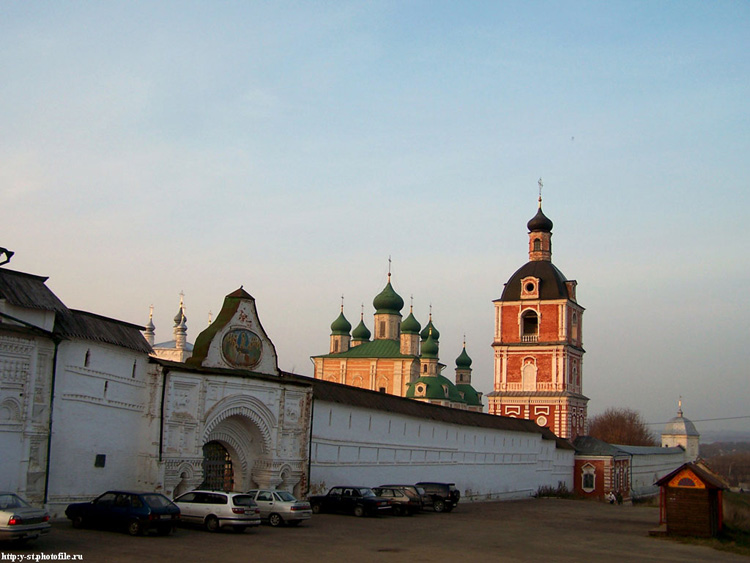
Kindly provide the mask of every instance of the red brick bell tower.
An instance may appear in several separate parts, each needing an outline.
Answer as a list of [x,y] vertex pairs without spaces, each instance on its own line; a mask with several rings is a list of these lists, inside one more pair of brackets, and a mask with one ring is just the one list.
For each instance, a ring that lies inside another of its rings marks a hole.
[[512,275],[507,283],[500,299],[495,300],[494,369],[494,389],[488,396],[489,413],[493,414],[534,420],[541,426],[549,427],[558,437],[572,439],[586,432],[586,413],[588,398],[582,394],[582,318],[584,310],[576,301],[576,281],[568,280],[551,262],[551,240],[553,223],[542,213],[540,192],[538,212],[527,224],[529,232],[529,261]]

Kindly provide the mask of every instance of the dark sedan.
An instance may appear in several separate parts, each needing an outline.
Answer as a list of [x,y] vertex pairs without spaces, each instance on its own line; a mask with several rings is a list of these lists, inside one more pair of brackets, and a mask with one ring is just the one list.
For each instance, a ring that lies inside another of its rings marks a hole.
[[162,535],[167,535],[173,530],[180,517],[180,511],[177,505],[161,494],[149,492],[115,491],[108,491],[90,502],[71,504],[66,509],[65,514],[72,522],[73,527],[78,528],[93,526],[124,530],[133,535],[139,535],[149,530],[153,530]]
[[309,500],[313,513],[328,512],[348,513],[356,516],[375,515],[391,509],[390,502],[386,499],[379,497],[369,487],[357,487],[348,486],[344,487],[332,487],[326,495],[311,496]]

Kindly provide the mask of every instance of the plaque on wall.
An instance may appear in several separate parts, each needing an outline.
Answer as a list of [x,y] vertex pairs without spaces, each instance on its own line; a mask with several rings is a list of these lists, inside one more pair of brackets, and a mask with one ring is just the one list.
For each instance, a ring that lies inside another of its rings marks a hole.
[[262,353],[262,342],[259,336],[250,330],[244,329],[234,329],[224,335],[221,348],[223,356],[226,362],[238,368],[251,368],[256,366],[260,362]]

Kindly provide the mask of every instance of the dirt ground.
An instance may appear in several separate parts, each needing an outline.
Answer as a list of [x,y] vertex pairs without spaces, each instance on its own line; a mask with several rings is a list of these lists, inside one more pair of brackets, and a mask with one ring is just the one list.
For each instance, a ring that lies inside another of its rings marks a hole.
[[130,537],[123,533],[95,530],[74,530],[67,521],[55,522],[51,533],[26,547],[1,545],[2,560],[8,561],[12,555],[32,556],[30,560],[52,560],[50,556],[81,555],[86,562],[175,561],[186,562],[345,561],[360,563],[372,561],[410,562],[457,561],[602,561],[611,560],[649,562],[750,561],[747,557],[648,536],[648,531],[658,524],[658,508],[553,499],[508,502],[462,503],[451,513],[438,514],[429,512],[409,517],[384,516],[367,518],[339,515],[317,515],[297,528],[271,528],[267,526],[237,534],[230,532],[211,534],[200,529],[180,529],[171,536]]

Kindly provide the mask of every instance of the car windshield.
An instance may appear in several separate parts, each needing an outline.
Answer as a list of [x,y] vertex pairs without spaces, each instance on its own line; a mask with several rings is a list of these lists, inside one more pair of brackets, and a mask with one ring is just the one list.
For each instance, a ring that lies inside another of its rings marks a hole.
[[243,506],[247,507],[255,505],[255,502],[250,495],[236,495],[232,497],[233,504],[236,506]]
[[278,496],[280,500],[287,502],[295,502],[297,499],[290,493],[286,491],[276,491],[276,495]]
[[21,498],[16,495],[11,493],[12,494],[4,494],[0,495],[0,509],[4,510],[7,509],[12,509],[30,507],[28,503]]
[[371,489],[367,488],[363,488],[361,489],[357,489],[362,497],[371,497],[376,496],[375,494]]
[[159,508],[166,507],[172,504],[172,502],[164,496],[160,494],[155,493],[153,494],[146,494],[142,495],[143,499],[148,506],[152,508]]

